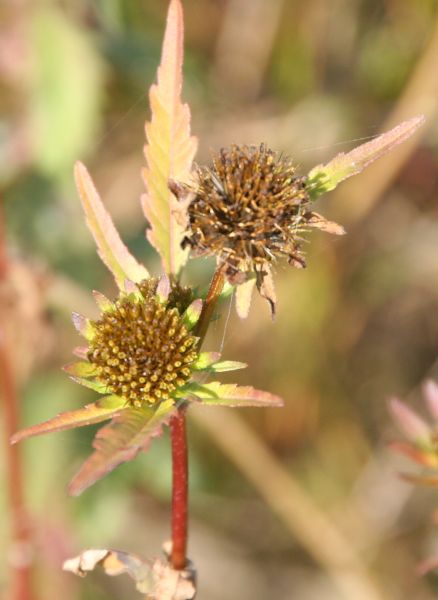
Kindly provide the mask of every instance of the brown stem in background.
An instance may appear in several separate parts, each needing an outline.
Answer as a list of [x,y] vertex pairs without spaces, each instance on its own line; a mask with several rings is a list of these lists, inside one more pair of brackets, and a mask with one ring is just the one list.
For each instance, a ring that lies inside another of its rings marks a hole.
[[[170,425],[172,452],[172,548],[170,560],[173,568],[180,571],[185,568],[187,563],[186,552],[187,547],[188,495],[188,453],[186,429],[185,407],[181,407],[170,419]],[[199,338],[198,349],[201,346],[214,310],[224,286],[225,281],[223,270],[220,266],[214,273],[198,323],[195,329],[195,333]]]
[[[20,447],[9,443],[10,438],[19,428],[19,408],[18,395],[12,367],[1,321],[0,322],[0,393],[3,403],[5,450],[9,504],[9,511],[11,522],[10,569],[11,570],[9,599],[14,600],[33,600],[31,577],[31,550],[29,520],[24,504],[22,465]],[[3,219],[0,212],[0,284],[6,280],[8,268]]]

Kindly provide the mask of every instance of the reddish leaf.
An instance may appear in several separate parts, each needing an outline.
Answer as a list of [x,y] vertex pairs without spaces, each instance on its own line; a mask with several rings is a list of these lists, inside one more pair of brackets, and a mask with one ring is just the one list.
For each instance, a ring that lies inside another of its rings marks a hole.
[[150,225],[147,235],[150,242],[161,256],[165,273],[177,274],[186,261],[188,252],[182,250],[181,243],[184,233],[184,227],[177,215],[179,204],[169,188],[169,179],[181,182],[188,181],[192,163],[197,147],[196,139],[190,136],[190,114],[189,107],[181,102],[183,51],[183,13],[180,0],[171,0],[168,13],[166,30],[163,44],[161,62],[158,69],[157,84],[152,86],[150,90],[151,122],[146,124],[147,143],[145,150],[147,165],[143,170],[143,177],[147,192],[142,199],[144,213]]
[[407,406],[396,398],[390,399],[390,410],[394,418],[402,431],[408,439],[416,443],[427,443],[430,438],[431,430],[427,423],[417,415]]
[[161,404],[155,411],[150,408],[129,408],[114,417],[111,423],[98,431],[93,443],[95,451],[84,463],[69,485],[69,494],[76,496],[122,463],[133,460],[141,450],[146,450],[152,438],[160,435],[162,425],[167,421],[173,409],[174,403],[170,400]]
[[16,443],[27,438],[39,435],[98,423],[109,419],[120,413],[124,412],[125,408],[121,405],[122,399],[115,397],[110,398],[117,398],[117,402],[111,406],[111,403],[105,404],[106,399],[102,399],[102,401],[87,405],[80,409],[72,411],[61,413],[49,420],[22,430],[16,433],[11,439],[11,443]]
[[400,124],[391,130],[380,135],[374,139],[357,147],[350,152],[338,154],[335,158],[325,165],[318,165],[311,170],[308,176],[309,189],[313,199],[317,198],[321,194],[335,189],[339,183],[348,178],[359,173],[371,163],[385,154],[393,148],[407,139],[423,124],[425,120],[422,114]]
[[100,258],[112,273],[119,288],[124,290],[124,280],[129,279],[138,282],[149,277],[147,270],[135,260],[122,241],[115,227],[109,214],[105,208],[86,168],[82,163],[77,162],[75,166],[75,175],[76,183],[86,218],[87,224],[95,240]]
[[430,452],[424,451],[406,442],[392,442],[388,445],[391,449],[407,457],[418,464],[428,467],[433,468],[438,468],[438,456]]
[[261,406],[268,407],[282,407],[284,403],[280,397],[254,388],[249,386],[239,386],[235,384],[222,384],[218,382],[211,382],[204,385],[193,383],[185,387],[187,393],[194,396],[204,404],[209,405],[237,407]]

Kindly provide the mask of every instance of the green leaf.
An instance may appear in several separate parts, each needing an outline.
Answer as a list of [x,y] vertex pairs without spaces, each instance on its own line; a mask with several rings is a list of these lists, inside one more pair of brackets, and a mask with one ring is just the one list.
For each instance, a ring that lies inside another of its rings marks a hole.
[[107,385],[96,380],[88,379],[83,377],[79,377],[74,375],[70,375],[70,379],[75,382],[100,394],[107,394],[111,392]]
[[193,383],[184,386],[185,391],[185,395],[192,394],[204,404],[209,405],[237,407],[245,407],[252,406],[279,407],[283,406],[283,400],[277,396],[254,388],[249,386],[239,386],[235,384],[222,384],[218,382],[211,382],[204,385]]
[[77,162],[75,166],[75,180],[86,218],[87,224],[94,238],[100,258],[112,273],[120,290],[125,291],[125,281],[130,280],[134,282],[139,282],[150,277],[144,266],[138,263],[130,253],[121,239],[115,227],[109,214],[105,208],[86,168],[82,163]]
[[111,401],[90,404],[80,409],[72,411],[61,413],[49,420],[39,424],[23,429],[12,436],[11,443],[16,443],[24,439],[35,436],[74,428],[94,424],[109,419],[125,410],[122,399],[112,396]]
[[96,367],[90,363],[85,361],[81,361],[72,363],[63,366],[63,370],[69,374],[78,377],[93,377],[96,373]]
[[134,459],[141,450],[146,450],[152,438],[160,434],[162,426],[168,419],[174,408],[173,400],[161,403],[156,410],[148,407],[140,408],[128,408],[114,417],[110,424],[100,429],[97,433],[93,443],[95,451],[84,463],[69,485],[69,493],[75,496],[80,494],[87,488],[121,464]]
[[219,352],[201,352],[195,362],[191,365],[194,370],[200,371],[204,370],[208,368],[219,360],[221,355]]
[[206,371],[212,373],[224,372],[242,369],[247,367],[246,363],[235,361],[219,361],[220,357],[220,353],[216,352],[201,352],[199,355],[197,360],[192,364],[192,368],[197,371]]
[[336,188],[339,183],[348,178],[359,173],[371,163],[382,156],[407,139],[426,121],[423,115],[419,115],[407,121],[403,122],[389,131],[380,135],[374,139],[357,147],[350,152],[338,154],[335,158],[325,165],[319,165],[313,168],[308,175],[308,188],[311,198],[315,199],[322,194]]
[[151,226],[147,233],[148,240],[161,256],[164,271],[170,274],[177,274],[186,261],[188,252],[181,249],[185,226],[178,217],[181,207],[169,188],[169,180],[180,182],[187,182],[190,176],[191,165],[197,148],[197,140],[190,135],[190,111],[188,105],[181,103],[183,52],[183,13],[180,0],[171,0],[167,18],[167,22],[162,51],[161,63],[158,69],[157,82],[150,89],[151,122],[146,124],[147,144],[145,148],[145,154],[147,165],[143,170],[143,177],[147,192],[142,198],[143,211]]

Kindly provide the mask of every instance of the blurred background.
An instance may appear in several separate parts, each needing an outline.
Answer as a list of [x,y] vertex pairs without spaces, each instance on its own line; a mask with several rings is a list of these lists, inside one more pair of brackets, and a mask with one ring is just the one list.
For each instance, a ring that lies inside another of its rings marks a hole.
[[[419,385],[427,377],[438,377],[438,253],[438,2],[434,0],[183,0],[186,21],[185,98],[192,108],[192,130],[201,140],[197,162],[209,162],[210,151],[232,143],[264,143],[293,157],[301,174],[419,112],[428,118],[420,134],[318,203],[317,210],[345,225],[348,235],[339,240],[318,231],[310,235],[307,270],[277,266],[278,318],[271,323],[267,306],[256,297],[249,319],[241,324],[226,302],[206,344],[213,349],[223,342],[226,358],[247,361],[250,366],[238,379],[284,396],[284,410],[192,410],[190,421],[191,513],[189,554],[199,570],[199,597],[203,600],[430,599],[438,596],[438,578],[432,573],[420,579],[415,570],[424,559],[438,555],[437,493],[403,483],[397,473],[411,467],[388,450],[387,443],[398,436],[387,412],[387,398],[394,394],[421,408]],[[26,522],[32,534],[34,599],[93,600],[139,597],[128,577],[110,579],[97,572],[80,581],[60,570],[61,561],[87,547],[114,547],[154,558],[169,535],[170,453],[168,435],[154,443],[149,453],[116,471],[76,499],[66,496],[66,485],[90,450],[94,427],[30,440],[22,445],[24,492],[29,521],[10,511],[7,430],[16,417],[10,403],[16,387],[21,425],[28,425],[92,401],[94,395],[75,385],[60,370],[79,341],[69,319],[72,309],[96,317],[91,289],[115,295],[113,280],[98,259],[73,187],[72,166],[76,159],[85,161],[127,245],[158,274],[160,264],[143,237],[146,225],[141,212],[144,123],[149,116],[147,91],[156,74],[167,7],[165,0],[2,0],[0,7],[0,80],[1,320],[2,432],[5,444],[0,460],[0,586],[3,598],[24,599],[11,593],[9,563],[23,566],[23,553],[16,550]],[[212,269],[210,261],[194,260],[186,279],[205,287]]]

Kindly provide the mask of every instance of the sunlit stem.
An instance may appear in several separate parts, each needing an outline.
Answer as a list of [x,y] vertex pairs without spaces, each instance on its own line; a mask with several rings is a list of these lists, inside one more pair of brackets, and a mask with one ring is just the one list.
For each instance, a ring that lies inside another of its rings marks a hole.
[[[186,427],[185,408],[181,407],[170,419],[170,426],[172,451],[172,548],[170,560],[173,568],[177,570],[185,569],[187,562],[186,552],[187,548],[188,520],[188,453]],[[222,269],[218,268],[214,274],[203,307],[200,318],[194,332],[199,338],[199,349],[207,332],[213,312],[224,286],[225,280]]]

